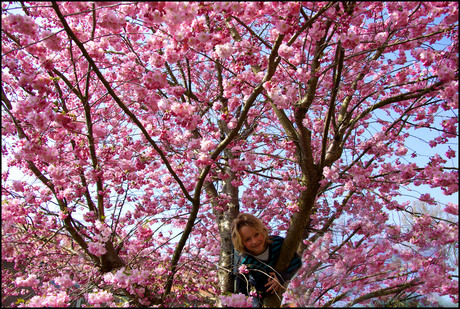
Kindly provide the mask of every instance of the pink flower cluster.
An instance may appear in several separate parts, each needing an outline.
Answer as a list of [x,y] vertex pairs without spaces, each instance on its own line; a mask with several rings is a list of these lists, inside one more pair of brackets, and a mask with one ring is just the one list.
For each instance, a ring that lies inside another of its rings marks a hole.
[[63,275],[54,279],[55,283],[60,286],[66,288],[72,287],[74,284],[73,280],[70,278],[69,274],[65,274]]
[[[151,303],[146,296],[146,287],[150,285],[154,280],[151,275],[152,272],[148,270],[128,269],[124,267],[112,273],[111,272],[104,274],[103,278],[105,283],[112,285],[112,287],[125,289],[131,294],[136,296],[141,304],[147,305]],[[156,281],[160,275],[158,271],[154,272],[157,274]],[[157,270],[159,269],[157,266]]]
[[56,34],[53,34],[50,30],[46,30],[42,32],[43,39],[44,38],[46,38],[45,43],[47,48],[54,51],[58,51],[61,50],[61,41],[60,37]]
[[29,307],[33,308],[42,307],[53,307],[57,308],[62,307],[68,307],[70,304],[70,298],[66,292],[64,291],[60,291],[56,293],[50,293],[43,296],[34,296],[30,301],[23,305],[18,306],[21,307]]
[[2,23],[5,22],[5,26],[9,26],[14,31],[27,35],[32,36],[36,34],[37,30],[37,25],[33,19],[31,17],[23,15],[8,15],[4,20],[2,14]]
[[162,73],[158,70],[154,71],[148,71],[144,78],[144,83],[147,89],[160,89],[166,86],[167,86],[167,82],[166,75]]
[[97,239],[102,242],[107,242],[109,239],[112,232],[111,228],[104,222],[99,221],[101,220],[96,220],[95,225],[95,227],[99,233],[98,232]]
[[359,35],[358,35],[354,32],[350,30],[345,34],[341,34],[340,38],[342,42],[342,46],[347,49],[352,49],[359,45],[361,39]]
[[92,254],[96,255],[97,256],[101,256],[107,253],[107,251],[105,247],[105,244],[98,242],[90,242],[88,245],[88,251]]
[[92,293],[88,293],[86,296],[87,300],[90,305],[94,305],[94,307],[99,307],[103,304],[105,304],[110,307],[110,302],[114,301],[113,300],[113,294],[110,292],[97,290],[95,289]]
[[245,274],[249,273],[249,271],[246,265],[244,264],[242,264],[238,269],[239,273],[244,274]]
[[99,256],[104,255],[107,251],[105,245],[105,244],[108,240],[109,242],[110,236],[112,233],[111,229],[107,224],[100,221],[101,220],[96,220],[95,223],[95,229],[96,233],[94,237],[93,238],[93,242],[88,243],[88,250],[93,254],[97,256]]
[[444,209],[444,211],[450,214],[457,215],[457,217],[459,213],[458,208],[458,204],[455,204],[451,202],[449,202],[447,206]]
[[186,129],[190,131],[195,129],[198,123],[198,117],[195,115],[196,107],[188,103],[180,103],[174,100],[171,105],[171,115],[175,116],[177,124]]
[[454,79],[456,75],[456,71],[453,68],[446,64],[442,64],[437,70],[437,73],[440,80],[448,82],[453,80]]
[[17,287],[34,287],[38,285],[40,281],[38,280],[36,275],[33,274],[29,274],[27,278],[24,279],[20,277],[16,278],[15,282]]
[[247,296],[243,294],[239,293],[240,294],[233,294],[226,296],[222,296],[220,297],[222,305],[222,306],[231,308],[232,307],[252,307],[252,301],[253,297],[251,296]]
[[215,142],[209,139],[205,138],[203,138],[200,143],[201,149],[201,151],[206,152],[208,152],[214,149],[215,149],[216,145]]
[[233,44],[229,42],[224,44],[218,45],[215,46],[215,51],[218,57],[222,59],[226,59],[230,57],[235,51],[232,45]]
[[118,16],[113,10],[108,10],[107,13],[102,16],[100,23],[101,27],[108,29],[108,30],[117,31],[126,24],[126,20],[123,18]]
[[133,269],[129,270],[123,267],[114,273],[106,273],[103,278],[106,283],[113,284],[117,286],[126,288],[129,287],[134,287],[135,285],[139,285],[143,286],[149,280],[150,276],[150,272],[147,270],[141,270]]
[[267,93],[271,98],[276,106],[281,109],[287,109],[291,106],[291,102],[289,98],[289,94],[283,93],[283,92],[279,86],[271,82],[267,82],[263,84],[266,89],[267,89]]

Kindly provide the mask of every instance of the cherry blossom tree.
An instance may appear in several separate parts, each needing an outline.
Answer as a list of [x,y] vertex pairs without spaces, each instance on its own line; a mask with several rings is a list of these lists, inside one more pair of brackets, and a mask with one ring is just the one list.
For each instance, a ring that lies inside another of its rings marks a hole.
[[[300,306],[348,306],[420,293],[420,301],[432,301],[432,294],[448,295],[458,303],[458,283],[445,248],[458,245],[458,223],[435,220],[429,214],[417,215],[410,228],[401,230],[401,223],[390,220],[392,213],[409,213],[410,201],[404,200],[403,192],[423,188],[416,198],[432,207],[440,207],[431,194],[439,191],[448,198],[458,193],[457,134],[458,114],[458,4],[454,2],[40,2],[2,3],[2,156],[10,167],[2,173],[2,259],[15,263],[16,273],[2,269],[2,295],[17,295],[30,286],[37,295],[23,306],[67,306],[81,298],[91,305],[173,306],[187,304],[247,305],[251,301],[233,292],[233,253],[230,236],[230,223],[240,211],[255,213],[278,235],[286,236],[275,270],[284,269],[296,251],[303,257],[303,265],[283,295],[274,295],[265,301],[266,306],[278,306],[284,301]],[[424,162],[417,159],[424,155],[410,149],[415,137],[435,152]],[[451,201],[441,208],[458,217],[458,205]],[[27,179],[15,179],[11,169],[20,169]]]

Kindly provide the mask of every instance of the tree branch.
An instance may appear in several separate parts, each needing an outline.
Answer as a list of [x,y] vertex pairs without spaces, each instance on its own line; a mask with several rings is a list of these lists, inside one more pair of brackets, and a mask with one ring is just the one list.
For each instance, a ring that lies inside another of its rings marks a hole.
[[377,297],[393,294],[398,293],[407,289],[423,284],[423,282],[421,281],[417,281],[417,279],[416,279],[404,284],[402,284],[391,287],[386,288],[376,291],[368,293],[360,297],[359,297],[352,301],[347,304],[346,307],[350,307],[356,304],[363,302],[363,301]]
[[329,147],[328,151],[326,153],[326,146],[328,138],[328,133],[331,119],[334,119],[335,109],[335,102],[339,87],[343,66],[344,54],[344,50],[341,46],[341,42],[339,40],[336,50],[335,61],[336,65],[334,66],[333,75],[333,88],[329,104],[329,108],[326,120],[324,126],[321,151],[320,168],[321,169],[325,166],[330,166],[340,157],[342,153],[341,142],[341,137],[336,126],[334,126],[334,137],[332,142]]
[[357,121],[368,115],[370,113],[375,110],[386,106],[390,104],[408,100],[421,97],[436,90],[446,82],[440,81],[434,84],[427,88],[419,89],[415,90],[411,92],[403,93],[402,94],[385,99],[369,107],[354,118],[350,122],[347,126],[347,128],[353,128]]

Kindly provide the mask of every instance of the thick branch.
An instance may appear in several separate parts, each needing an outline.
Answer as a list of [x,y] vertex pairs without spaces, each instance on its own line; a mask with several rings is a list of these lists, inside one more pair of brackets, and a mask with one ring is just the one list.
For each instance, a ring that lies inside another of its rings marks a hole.
[[334,125],[334,138],[327,152],[326,151],[326,144],[327,144],[329,128],[331,120],[334,118],[335,110],[335,102],[339,87],[343,66],[344,54],[345,54],[340,42],[340,40],[336,50],[335,61],[336,65],[334,66],[333,75],[333,88],[329,104],[329,108],[327,116],[324,127],[322,142],[322,146],[320,164],[320,168],[323,168],[325,166],[331,166],[334,161],[340,158],[342,151],[340,145],[341,137],[336,127]]
[[[83,103],[85,114],[86,124],[88,133],[87,136],[92,164],[93,169],[97,172],[101,171],[99,165],[95,147],[92,122],[91,111],[87,97],[85,97]],[[104,208],[103,185],[102,180],[100,176],[98,176],[96,181],[97,193],[98,211],[97,215],[103,222],[104,212]],[[89,77],[89,71],[88,74]]]
[[413,281],[403,284],[392,287],[385,288],[380,290],[368,293],[360,297],[359,297],[352,301],[347,304],[346,307],[350,307],[354,305],[370,299],[387,295],[399,293],[405,290],[422,284],[424,282],[420,282],[416,280],[413,280]]
[[385,99],[369,107],[354,118],[347,127],[349,128],[353,128],[357,121],[363,118],[373,111],[380,108],[384,107],[390,104],[408,100],[421,97],[427,94],[437,90],[446,82],[440,81],[429,87],[415,90],[411,92],[405,93]]
[[287,135],[289,139],[297,144],[299,143],[298,139],[299,139],[296,131],[292,123],[287,116],[284,111],[284,110],[280,109],[276,106],[271,98],[267,96],[266,96],[270,103],[270,104],[273,110],[277,116]]

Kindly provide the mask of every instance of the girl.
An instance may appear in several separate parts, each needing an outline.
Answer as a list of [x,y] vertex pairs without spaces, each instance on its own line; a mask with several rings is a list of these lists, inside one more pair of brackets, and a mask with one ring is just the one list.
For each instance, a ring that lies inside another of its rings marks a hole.
[[[274,267],[278,259],[284,238],[277,236],[268,236],[268,229],[260,219],[250,214],[240,213],[232,223],[232,241],[235,249],[240,252],[243,256],[240,269],[248,270],[247,274],[241,273],[237,274],[236,281],[236,293],[242,293],[246,295],[254,289],[261,300],[270,293],[283,293],[282,289],[286,288],[288,282],[294,275],[301,266],[301,261],[297,253],[293,257],[287,269],[279,273],[275,272]],[[257,302],[257,297],[253,297],[255,301],[254,306],[260,306],[260,302]]]

